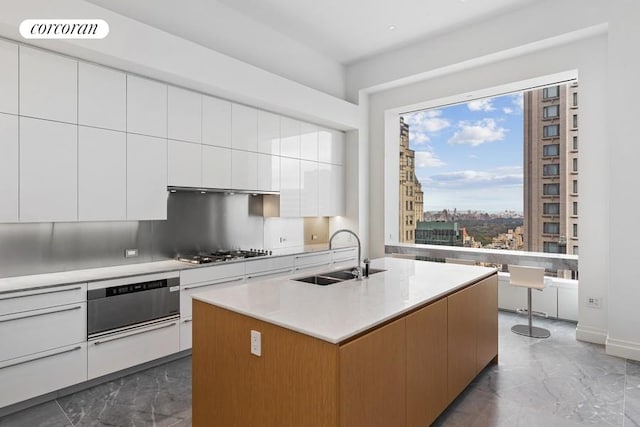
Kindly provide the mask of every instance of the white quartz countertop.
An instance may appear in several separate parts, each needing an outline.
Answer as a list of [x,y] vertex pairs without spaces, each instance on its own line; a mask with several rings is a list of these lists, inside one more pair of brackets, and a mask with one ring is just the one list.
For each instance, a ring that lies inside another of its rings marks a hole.
[[339,343],[386,321],[493,274],[496,270],[491,268],[410,260],[397,258],[382,258],[371,261],[371,267],[387,270],[373,275],[361,281],[350,280],[326,286],[321,286],[290,280],[293,278],[307,276],[327,270],[312,270],[283,277],[218,288],[194,295],[194,299],[309,335],[333,343]]

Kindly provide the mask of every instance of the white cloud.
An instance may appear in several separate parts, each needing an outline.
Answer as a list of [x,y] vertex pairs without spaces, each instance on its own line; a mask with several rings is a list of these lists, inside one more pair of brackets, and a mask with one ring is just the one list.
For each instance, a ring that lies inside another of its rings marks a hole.
[[511,100],[513,105],[517,107],[519,110],[523,110],[523,94],[521,91],[520,93],[516,93],[511,95]]
[[510,187],[520,187],[523,183],[523,178],[522,167],[516,166],[511,167],[499,168],[491,170],[478,171],[474,170],[467,170],[450,172],[429,176],[429,183],[435,187],[439,188],[460,189],[483,188]]
[[494,119],[488,118],[472,123],[465,121],[460,121],[458,124],[458,129],[448,141],[449,144],[456,145],[463,145],[478,146],[485,143],[503,140],[507,131],[505,128],[499,127]]
[[492,104],[492,98],[488,98],[484,99],[480,99],[471,101],[467,103],[467,105],[470,111],[483,111],[487,112],[492,111],[495,109]]
[[430,139],[428,135],[422,132],[411,132],[410,130],[409,137],[410,145],[421,145],[425,143],[430,141]]
[[514,114],[514,110],[512,108],[508,107],[504,107],[503,110],[504,113],[507,114]]
[[434,133],[447,128],[451,126],[451,123],[448,119],[441,117],[443,111],[437,110],[425,110],[407,114],[403,116],[411,131],[418,133]]
[[436,156],[433,152],[429,151],[415,151],[415,164],[417,168],[435,168],[440,167],[445,165],[446,163]]
[[470,154],[469,153],[468,158],[473,159],[477,159],[478,157],[478,156],[474,154]]

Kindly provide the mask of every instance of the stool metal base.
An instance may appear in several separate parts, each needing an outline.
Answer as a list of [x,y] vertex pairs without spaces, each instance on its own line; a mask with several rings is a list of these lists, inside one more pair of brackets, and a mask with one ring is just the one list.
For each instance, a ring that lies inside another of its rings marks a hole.
[[511,328],[511,332],[522,335],[534,338],[546,338],[550,337],[550,331],[546,329],[534,326],[531,326],[523,324],[515,325]]

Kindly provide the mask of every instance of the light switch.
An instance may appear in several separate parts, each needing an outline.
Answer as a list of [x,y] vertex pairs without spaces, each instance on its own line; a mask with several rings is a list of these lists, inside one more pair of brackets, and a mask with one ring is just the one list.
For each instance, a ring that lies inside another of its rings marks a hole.
[[251,329],[250,348],[251,354],[258,356],[261,356],[261,333],[257,331]]

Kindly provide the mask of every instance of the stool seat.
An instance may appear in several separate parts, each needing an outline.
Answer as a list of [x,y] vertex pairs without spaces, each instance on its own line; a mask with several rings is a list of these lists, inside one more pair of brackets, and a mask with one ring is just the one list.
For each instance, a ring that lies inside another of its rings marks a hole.
[[546,283],[544,275],[544,268],[519,266],[515,265],[509,265],[508,268],[510,275],[510,286],[526,287],[528,295],[527,301],[528,305],[528,325],[522,324],[514,325],[511,329],[514,333],[535,338],[548,338],[551,332],[546,329],[532,326],[532,289],[543,290]]

